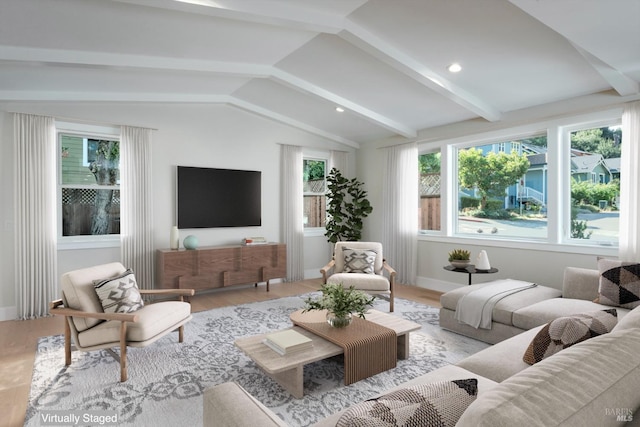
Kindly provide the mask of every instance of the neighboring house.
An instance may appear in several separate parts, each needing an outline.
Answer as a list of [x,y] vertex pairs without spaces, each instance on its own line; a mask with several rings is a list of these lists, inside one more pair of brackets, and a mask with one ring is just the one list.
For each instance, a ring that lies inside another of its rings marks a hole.
[[588,181],[595,183],[605,184],[609,182],[613,179],[613,175],[607,166],[605,160],[601,154],[585,154],[587,155],[572,156],[571,161],[571,170],[572,178],[579,182]]
[[[530,203],[545,208],[547,203],[548,164],[546,147],[537,146],[517,141],[491,144],[480,147],[484,154],[491,152],[504,152],[508,153],[514,150],[521,154],[525,154],[530,162],[530,166],[526,174],[521,178],[520,182],[509,187],[506,192],[505,201],[505,209],[517,208],[522,203],[526,205]],[[604,159],[601,154],[595,154],[577,150],[571,150],[571,176],[578,181],[586,181],[605,184],[620,178],[620,158]],[[468,194],[460,192],[460,196],[471,196],[475,193]]]

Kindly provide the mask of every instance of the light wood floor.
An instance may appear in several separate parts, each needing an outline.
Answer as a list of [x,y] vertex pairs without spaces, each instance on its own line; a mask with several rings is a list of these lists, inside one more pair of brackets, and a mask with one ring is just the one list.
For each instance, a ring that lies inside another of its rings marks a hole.
[[[37,341],[39,337],[59,334],[63,334],[63,318],[58,316],[24,321],[8,321],[0,322],[0,426],[23,426],[31,382]],[[320,278],[292,283],[275,283],[270,285],[270,291],[266,293],[264,284],[257,287],[243,286],[217,291],[199,293],[191,299],[192,312],[202,311],[214,308],[273,299],[310,292],[319,289],[321,284]],[[413,286],[397,285],[396,290],[397,297],[413,300],[428,305],[439,307],[440,293]],[[184,333],[188,334],[188,324]],[[60,364],[65,363],[62,358]]]

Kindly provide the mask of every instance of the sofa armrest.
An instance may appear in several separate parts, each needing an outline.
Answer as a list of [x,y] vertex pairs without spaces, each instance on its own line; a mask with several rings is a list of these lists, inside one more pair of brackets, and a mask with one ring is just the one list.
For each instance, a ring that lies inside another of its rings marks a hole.
[[594,269],[589,269],[574,267],[566,267],[564,273],[562,296],[564,298],[580,299],[592,301],[598,296],[599,280],[599,271]]
[[203,398],[203,427],[214,426],[236,427],[257,426],[265,427],[272,426],[287,427],[287,424],[252,396],[238,384],[234,382],[227,382],[215,386],[205,391]]
[[326,284],[327,283],[327,279],[330,274],[330,272],[334,269],[335,265],[335,260],[332,259],[329,263],[323,267],[320,271],[322,275],[322,284]]

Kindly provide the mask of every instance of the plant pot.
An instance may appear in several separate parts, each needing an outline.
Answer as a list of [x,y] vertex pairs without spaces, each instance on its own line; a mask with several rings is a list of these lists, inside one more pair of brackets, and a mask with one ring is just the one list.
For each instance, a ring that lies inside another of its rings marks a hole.
[[466,268],[470,264],[470,260],[454,260],[450,261],[450,264],[456,268],[462,269]]
[[334,313],[329,311],[326,316],[327,321],[330,326],[337,328],[342,328],[348,326],[352,321],[352,314],[348,313],[344,315],[338,316]]

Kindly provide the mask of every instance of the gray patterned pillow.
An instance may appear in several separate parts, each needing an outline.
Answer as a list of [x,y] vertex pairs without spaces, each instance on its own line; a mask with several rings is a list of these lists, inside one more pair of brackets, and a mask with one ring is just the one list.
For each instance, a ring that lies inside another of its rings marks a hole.
[[532,365],[568,347],[593,337],[611,332],[617,323],[617,309],[608,309],[599,311],[558,318],[549,323],[542,328],[534,338],[525,352],[523,357],[523,361]]
[[381,427],[402,426],[407,427],[454,426],[468,406],[475,401],[477,394],[477,379],[462,379],[464,380],[443,381],[426,384],[422,384],[395,391],[380,397],[362,402],[351,407],[343,414],[335,427],[353,427],[357,426],[374,427]]
[[373,274],[375,273],[374,268],[377,252],[373,250],[365,249],[358,250],[344,247],[342,250],[344,258],[344,272],[351,273],[360,273]]
[[632,309],[640,305],[640,264],[634,263],[628,263],[626,264],[616,260],[600,259],[598,263],[600,273],[599,290],[599,297],[594,301],[605,305],[616,306]]
[[144,303],[140,294],[134,274],[131,269],[127,269],[125,272],[118,276],[102,280],[94,281],[94,287],[103,307],[104,313],[126,313],[133,312],[143,307]]

